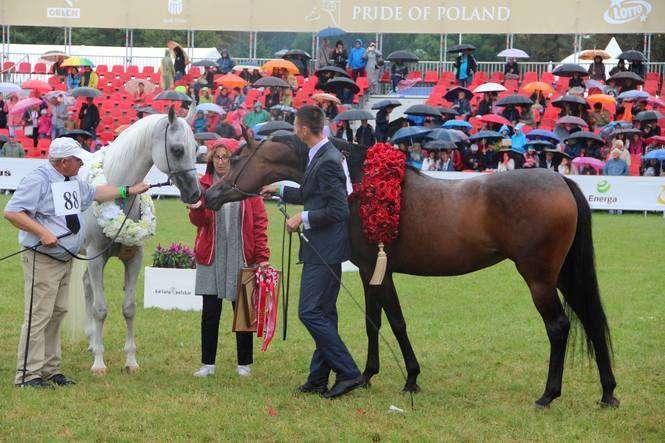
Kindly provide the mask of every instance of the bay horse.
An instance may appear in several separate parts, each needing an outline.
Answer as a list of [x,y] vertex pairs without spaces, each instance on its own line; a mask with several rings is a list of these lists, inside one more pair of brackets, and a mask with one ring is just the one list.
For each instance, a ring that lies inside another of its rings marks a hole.
[[[197,146],[191,128],[184,119],[176,117],[174,107],[169,107],[168,115],[156,114],[147,116],[139,120],[123,131],[103,152],[103,173],[109,185],[120,186],[131,185],[144,179],[153,165],[167,175],[180,192],[181,201],[192,204],[199,200],[201,193],[195,167],[195,155]],[[109,244],[113,239],[104,234],[96,220],[91,206],[86,212],[86,252],[89,257],[97,257],[89,262],[83,278],[87,316],[86,333],[89,339],[89,349],[95,358],[90,372],[97,375],[104,375],[108,372],[104,361],[103,326],[108,312],[104,293],[103,278],[104,267],[111,257],[117,256],[124,264],[124,299],[122,309],[127,329],[124,350],[126,357],[125,368],[129,373],[140,370],[136,358],[136,346],[134,336],[134,319],[136,311],[136,283],[143,265],[143,246],[126,246],[120,243]],[[129,203],[123,209],[126,216],[136,221],[140,216],[140,204],[135,200],[135,204]]]
[[[422,276],[450,276],[471,273],[510,258],[526,282],[536,308],[542,317],[550,343],[549,369],[544,393],[536,402],[536,407],[546,407],[561,394],[564,360],[571,322],[580,321],[586,334],[587,352],[596,359],[602,387],[601,405],[618,407],[619,401],[613,394],[616,384],[612,369],[610,329],[601,303],[594,261],[590,208],[578,186],[571,180],[546,169],[520,170],[492,174],[461,180],[435,179],[407,167],[403,184],[399,238],[386,247],[388,258],[386,275],[380,287],[369,285],[377,255],[377,245],[366,242],[362,233],[358,199],[351,203],[349,225],[352,248],[352,261],[359,269],[365,293],[368,352],[364,375],[367,385],[379,369],[379,332],[382,308],[385,313],[401,349],[407,370],[407,378],[403,392],[419,392],[417,378],[420,368],[408,337],[406,326],[391,273],[400,273]],[[301,181],[307,164],[308,148],[295,136],[272,137],[257,144],[250,135],[244,134],[247,143],[231,158],[230,169],[221,182],[209,189],[205,196],[206,206],[218,210],[224,202],[240,200],[257,192],[262,186],[282,180]],[[352,182],[361,182],[365,153],[363,148],[338,139],[330,139],[346,156]],[[556,288],[562,292],[567,309],[561,303]]]

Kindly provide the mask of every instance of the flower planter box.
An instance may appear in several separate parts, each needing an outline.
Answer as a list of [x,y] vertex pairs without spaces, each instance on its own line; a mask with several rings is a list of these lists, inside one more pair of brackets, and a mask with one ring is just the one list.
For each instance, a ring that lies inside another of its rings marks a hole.
[[200,311],[202,304],[202,298],[194,294],[196,269],[184,269],[164,268],[146,267],[144,279],[144,308],[176,309],[189,311],[190,310]]

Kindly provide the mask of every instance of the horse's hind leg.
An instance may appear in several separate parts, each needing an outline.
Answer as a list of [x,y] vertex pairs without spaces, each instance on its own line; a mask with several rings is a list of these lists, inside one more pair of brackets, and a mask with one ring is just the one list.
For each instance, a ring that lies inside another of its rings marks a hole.
[[381,326],[381,309],[378,291],[384,290],[383,287],[370,286],[369,283],[371,277],[368,272],[361,269],[360,272],[365,294],[366,331],[368,339],[367,361],[363,375],[366,388],[370,386],[371,378],[379,372],[380,365],[379,350],[379,330]]
[[84,294],[85,298],[86,314],[85,333],[89,341],[88,351],[92,352],[94,343],[95,322],[94,317],[93,308],[94,298],[92,286],[87,268],[83,276]]
[[546,407],[555,399],[561,395],[564,361],[570,326],[570,322],[565,314],[555,286],[543,281],[527,281],[533,301],[544,322],[551,348],[550,353],[548,375],[544,393],[534,404],[538,407]]
[[129,259],[124,262],[125,268],[125,296],[123,304],[123,315],[125,319],[127,328],[124,349],[126,356],[125,370],[133,374],[139,370],[139,366],[136,360],[136,347],[133,328],[136,309],[136,284],[143,260],[143,247],[139,247],[134,255]]
[[[107,371],[103,356],[104,351],[103,338],[103,327],[105,319],[107,315],[107,308],[104,295],[103,282],[103,269],[109,257],[103,256],[93,260],[88,263],[88,277],[93,295],[93,299],[92,312],[95,324],[93,335],[92,351],[94,356],[94,361],[90,371],[96,375],[106,375]],[[98,251],[91,250],[89,255],[94,256]]]

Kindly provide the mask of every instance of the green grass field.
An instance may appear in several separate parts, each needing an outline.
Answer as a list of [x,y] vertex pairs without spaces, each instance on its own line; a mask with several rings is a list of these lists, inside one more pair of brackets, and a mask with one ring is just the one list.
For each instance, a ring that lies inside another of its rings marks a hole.
[[[594,230],[600,285],[614,340],[617,395],[622,401],[620,409],[605,410],[596,405],[601,393],[596,368],[580,358],[566,364],[563,394],[547,411],[532,407],[544,388],[549,347],[543,324],[531,301],[527,288],[509,261],[475,274],[452,278],[397,277],[397,284],[414,348],[423,371],[418,381],[423,390],[415,399],[415,409],[410,408],[408,397],[399,393],[404,381],[387,348],[382,344],[382,367],[371,388],[334,401],[295,395],[292,390],[306,379],[313,342],[297,318],[297,291],[300,267],[295,268],[288,341],[277,338],[265,354],[256,349],[252,377],[240,380],[235,373],[235,340],[231,332],[231,305],[225,303],[216,376],[202,380],[192,377],[199,363],[199,313],[138,309],[136,326],[140,374],[128,375],[121,372],[125,326],[121,311],[122,283],[120,262],[114,259],[107,268],[105,276],[109,313],[105,328],[106,361],[110,375],[100,379],[89,374],[92,358],[85,342],[63,341],[63,371],[79,383],[73,388],[50,391],[19,390],[12,387],[19,329],[22,321],[22,276],[18,258],[0,263],[0,437],[4,441],[32,440],[180,440],[303,441],[496,440],[601,441],[616,440],[665,441],[665,311],[662,238],[665,222],[660,216],[594,214]],[[155,244],[181,240],[192,245],[194,233],[182,204],[174,200],[157,201],[158,235],[147,246],[146,265]],[[341,333],[362,370],[366,359],[366,339],[363,315],[343,292],[339,301]],[[274,206],[270,205],[270,240],[275,264],[279,263],[282,219]],[[4,219],[0,224],[0,256],[16,250],[16,232]],[[358,301],[363,297],[357,274],[343,275]],[[407,410],[402,416],[387,412],[391,404]],[[397,350],[396,343],[385,321],[383,331]],[[138,304],[142,306],[142,282],[140,278]],[[3,209],[8,198],[0,197]]]

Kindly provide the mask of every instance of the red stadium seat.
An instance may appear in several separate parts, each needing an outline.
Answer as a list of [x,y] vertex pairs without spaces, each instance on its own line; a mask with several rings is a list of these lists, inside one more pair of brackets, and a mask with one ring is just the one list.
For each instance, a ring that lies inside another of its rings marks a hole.
[[126,73],[132,76],[136,76],[137,73],[138,75],[139,70],[138,66],[133,65],[129,65],[126,70]]
[[478,71],[474,77],[473,82],[479,84],[477,85],[487,82],[487,73],[483,71]]
[[422,75],[421,71],[412,71],[407,74],[407,78],[410,79],[414,79],[421,78],[422,80]]
[[654,81],[658,82],[660,79],[660,74],[657,72],[648,72],[646,76],[646,81]]
[[17,72],[21,74],[29,74],[32,72],[31,65],[31,64],[27,62],[23,62],[19,64]]
[[504,73],[499,71],[495,71],[497,72],[493,72],[490,78],[490,81],[496,83],[502,83],[504,80]]
[[644,86],[644,90],[650,94],[652,95],[656,95],[658,91],[658,80],[646,80]]
[[437,83],[439,80],[439,76],[437,72],[435,71],[427,71],[424,78],[424,82],[429,83]]
[[108,68],[107,65],[98,65],[96,69],[96,72],[99,74],[105,74],[108,72]]
[[46,64],[44,63],[36,63],[34,66],[33,73],[38,74],[47,74],[46,68]]
[[146,74],[151,74],[155,72],[154,67],[152,66],[144,66],[142,70],[143,73]]
[[551,84],[554,82],[554,74],[553,76],[552,72],[543,72],[542,76],[541,77],[541,81],[546,83]]
[[537,72],[531,71],[525,72],[523,82],[525,83],[529,83],[533,82],[538,81],[538,76]]
[[121,65],[114,65],[112,68],[111,72],[116,74],[120,74],[125,72],[125,70],[123,66]]
[[14,67],[14,62],[8,61],[7,61],[3,63],[2,67],[2,71],[7,71]]

